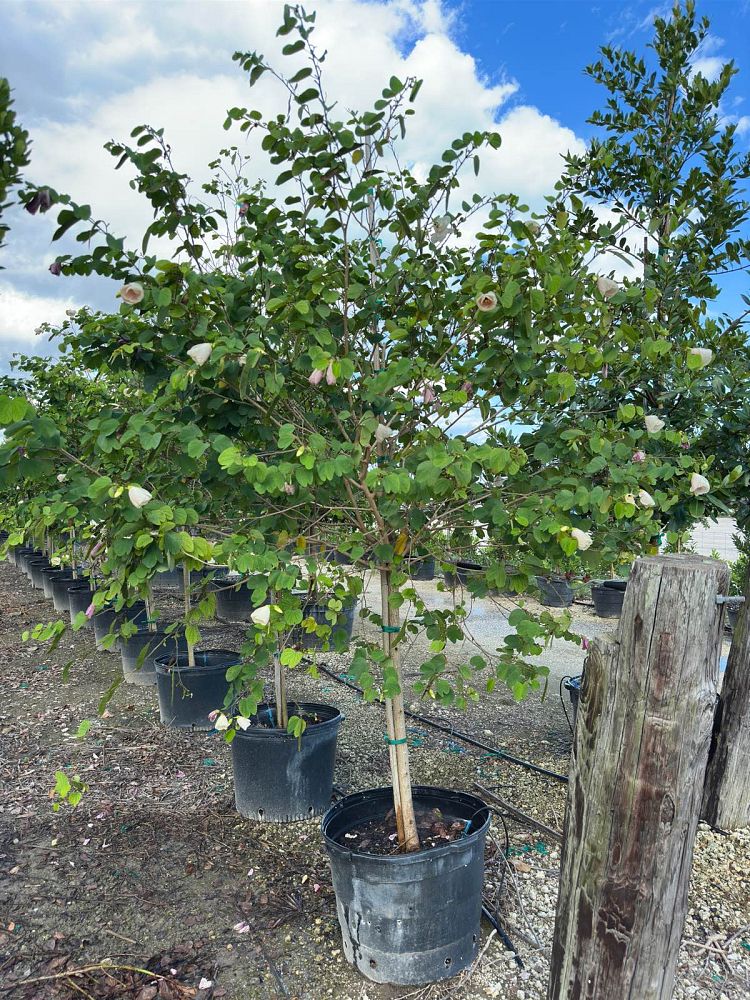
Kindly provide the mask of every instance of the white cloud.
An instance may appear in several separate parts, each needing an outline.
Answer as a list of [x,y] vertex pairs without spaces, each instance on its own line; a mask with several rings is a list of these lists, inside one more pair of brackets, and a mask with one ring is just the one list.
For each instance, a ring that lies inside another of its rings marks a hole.
[[[129,187],[128,166],[115,174],[113,158],[101,148],[108,139],[126,139],[134,125],[145,123],[164,128],[176,168],[199,184],[209,178],[206,165],[223,146],[234,144],[253,152],[238,130],[222,131],[225,109],[234,106],[256,107],[268,115],[285,109],[285,94],[268,75],[253,90],[230,56],[236,50],[259,50],[278,66],[290,63],[277,54],[288,39],[275,38],[283,6],[262,0],[233,3],[205,0],[189,3],[112,4],[66,3],[64,16],[56,17],[60,4],[40,4],[37,59],[44,61],[46,48],[67,59],[65,82],[56,96],[67,120],[39,119],[27,122],[34,136],[34,156],[28,176],[92,205],[94,217],[108,220],[115,235],[125,235],[137,245],[152,218],[148,203]],[[403,149],[404,161],[421,174],[464,130],[498,130],[503,138],[502,148],[482,153],[482,170],[474,188],[481,193],[514,192],[536,205],[550,192],[561,171],[564,151],[584,149],[576,134],[533,106],[510,104],[520,85],[514,80],[484,77],[472,55],[462,50],[451,35],[455,12],[438,0],[318,0],[315,42],[320,52],[326,51],[325,78],[342,117],[348,109],[368,107],[392,75],[425,79]],[[272,179],[277,171],[261,157],[253,156],[249,175]],[[37,239],[43,227],[37,220]],[[20,92],[23,79],[14,82]]]
[[718,78],[724,65],[728,61],[719,56],[706,56],[696,58],[692,63],[692,70],[695,75],[699,74],[708,80],[713,82]]
[[35,329],[45,322],[60,323],[64,319],[66,309],[76,306],[72,299],[60,299],[47,296],[31,294],[21,291],[6,281],[0,279],[0,342],[27,342],[31,347],[38,342]]

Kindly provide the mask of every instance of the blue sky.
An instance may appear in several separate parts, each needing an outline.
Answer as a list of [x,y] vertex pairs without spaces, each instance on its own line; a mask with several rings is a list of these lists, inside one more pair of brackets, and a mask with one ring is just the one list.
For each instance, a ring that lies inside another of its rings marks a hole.
[[[250,94],[243,76],[230,59],[235,49],[258,49],[271,57],[279,45],[274,36],[283,8],[282,0],[97,0],[8,0],[0,6],[1,69],[14,86],[17,111],[35,141],[29,180],[49,184],[93,205],[95,216],[111,220],[115,232],[138,241],[151,217],[101,147],[108,138],[126,138],[133,126],[145,122],[165,127],[177,164],[199,182],[207,177],[205,165],[228,139],[220,127],[227,106],[257,104],[268,113],[280,108],[279,93],[264,84]],[[496,127],[503,137],[503,149],[485,161],[480,179],[486,190],[510,190],[539,206],[560,172],[561,155],[568,149],[582,150],[592,131],[585,119],[604,97],[582,71],[605,43],[645,51],[655,13],[666,13],[671,5],[643,0],[361,0],[319,0],[307,6],[318,11],[318,40],[329,49],[330,91],[346,106],[365,106],[391,74],[423,76],[425,80],[407,149],[414,164],[427,164],[464,129]],[[85,303],[115,309],[114,287],[102,280],[54,278],[46,268],[62,248],[50,246],[54,215],[32,218],[17,209],[8,219],[13,227],[0,272],[0,371],[14,351],[33,353],[48,350],[33,331],[44,320],[61,321],[65,310]],[[750,148],[750,0],[704,0],[696,6],[712,20],[710,41],[701,59],[708,75],[724,61],[733,58],[740,70],[724,113],[739,123],[743,148]],[[734,280],[720,306],[731,310],[740,291],[748,292],[745,275]]]

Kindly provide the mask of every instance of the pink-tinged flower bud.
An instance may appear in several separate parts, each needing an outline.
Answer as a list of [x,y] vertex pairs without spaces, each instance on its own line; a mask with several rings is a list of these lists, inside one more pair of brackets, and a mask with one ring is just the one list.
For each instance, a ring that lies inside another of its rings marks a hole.
[[291,483],[288,482],[283,485],[283,492],[288,495],[294,495],[295,491],[295,486]]
[[604,276],[597,277],[596,285],[599,292],[605,299],[610,299],[620,291],[620,286],[613,280]]
[[436,401],[437,397],[434,389],[431,384],[428,383],[423,386],[423,401],[425,405],[429,405]]
[[334,363],[330,362],[327,368],[326,373],[326,381],[329,386],[336,385],[336,377],[333,370],[333,364]]
[[489,291],[478,295],[476,299],[477,308],[482,312],[493,312],[497,307],[498,300],[495,292]]
[[92,603],[85,609],[85,614],[86,618],[90,620],[94,616],[95,610],[94,604]]
[[645,462],[646,458],[646,454],[643,450],[638,450],[633,453],[631,460],[634,463],[641,463]]
[[59,261],[54,261],[49,267],[49,271],[52,275],[56,276],[60,276],[62,273],[62,266]]
[[707,494],[711,488],[709,481],[703,476],[697,473],[693,473],[691,477],[690,486],[690,491],[696,496]]
[[686,441],[682,441],[680,444],[681,449],[685,451],[687,451],[691,448],[690,442]]
[[588,650],[590,646],[590,641],[588,637],[583,636],[581,639],[581,645],[584,651]]
[[462,383],[461,390],[466,393],[467,397],[472,398],[474,390],[472,382],[467,380]]
[[318,386],[323,379],[326,372],[322,369],[315,369],[311,374],[308,379],[309,384],[312,386]]
[[215,722],[218,717],[220,713],[219,710],[214,710],[209,713],[208,712],[208,717],[209,721],[214,722]]
[[138,304],[143,300],[145,292],[143,286],[137,282],[131,282],[124,284],[117,294],[125,303],[132,306]]
[[247,203],[242,203],[239,207],[239,215],[242,217],[248,216],[247,215],[249,207]]

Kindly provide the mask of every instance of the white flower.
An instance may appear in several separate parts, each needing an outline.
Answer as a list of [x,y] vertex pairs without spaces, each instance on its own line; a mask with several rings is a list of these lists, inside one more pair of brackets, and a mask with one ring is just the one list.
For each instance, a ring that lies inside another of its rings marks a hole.
[[238,357],[238,362],[240,366],[244,366],[246,364],[247,360],[247,354],[243,354]]
[[656,504],[654,499],[646,490],[642,489],[639,491],[638,498],[641,506],[649,508],[651,507],[655,507]]
[[269,624],[271,609],[270,605],[264,605],[252,611],[250,617],[254,624],[260,627],[265,627]]
[[230,722],[228,718],[224,713],[220,713],[214,722],[214,726],[217,731],[225,731],[229,728]]
[[195,345],[187,351],[188,356],[199,366],[202,366],[210,358],[213,348],[211,344],[206,342]]
[[585,551],[592,545],[593,539],[590,534],[577,528],[573,528],[570,533],[572,538],[574,538],[577,544],[578,550]]
[[696,496],[704,495],[710,491],[711,487],[709,481],[703,476],[697,473],[693,473],[691,476],[690,485],[690,491]]
[[144,287],[139,283],[138,282],[126,283],[117,293],[126,304],[131,305],[135,305],[141,302],[144,297]]
[[665,422],[655,415],[646,415],[644,421],[646,429],[648,433],[657,433],[663,429],[665,425]]
[[525,223],[526,227],[531,233],[533,236],[537,236],[541,233],[541,228],[539,224],[532,220]]
[[706,348],[691,348],[687,351],[689,356],[697,357],[700,361],[699,368],[704,368],[712,362],[713,358],[713,350]]
[[392,437],[397,433],[394,429],[383,423],[379,423],[375,432],[375,441],[380,444],[385,442],[388,438]]
[[435,219],[433,223],[433,230],[430,239],[433,244],[440,244],[451,234],[451,228],[452,218],[449,213]]
[[636,501],[635,497],[632,493],[628,493],[623,499],[625,503],[633,504],[635,507]]
[[236,724],[241,730],[245,731],[250,727],[251,723],[250,719],[239,715],[236,719]]
[[476,299],[476,304],[479,311],[486,312],[493,312],[497,307],[497,296],[495,292],[491,291],[479,294]]
[[599,276],[596,283],[598,291],[606,299],[610,299],[620,291],[620,286],[613,280],[604,276]]
[[76,317],[77,313],[78,312],[74,309],[67,309],[66,312],[66,316],[72,318]]
[[139,509],[146,505],[152,498],[152,494],[148,491],[138,486],[131,486],[128,490],[128,497],[132,505],[138,509]]
[[65,482],[67,479],[67,475],[63,473],[61,473],[56,476],[57,481],[61,483]]

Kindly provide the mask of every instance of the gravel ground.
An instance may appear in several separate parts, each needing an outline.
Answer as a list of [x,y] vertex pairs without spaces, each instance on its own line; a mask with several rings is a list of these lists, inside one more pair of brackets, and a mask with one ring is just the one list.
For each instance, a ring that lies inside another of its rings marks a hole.
[[[217,734],[177,732],[160,726],[154,690],[120,686],[102,718],[96,713],[97,701],[119,673],[119,656],[95,651],[91,632],[68,633],[55,651],[18,640],[21,630],[52,616],[51,607],[14,567],[0,564],[0,770],[4,791],[0,807],[0,978],[13,998],[176,998],[388,1000],[495,997],[544,1000],[560,863],[558,840],[507,818],[510,853],[506,861],[504,823],[496,818],[486,868],[487,899],[497,906],[524,969],[485,926],[482,957],[471,972],[441,986],[413,989],[374,986],[361,979],[343,959],[327,860],[321,846],[317,820],[280,827],[240,819],[233,810],[230,751]],[[698,837],[675,998],[739,1000],[750,994],[750,832],[722,836],[702,827]],[[541,658],[551,670],[550,695],[518,704],[499,690],[463,715],[432,708],[428,714],[485,742],[558,772],[566,772],[571,737],[556,689],[561,675],[579,673],[583,657],[578,646],[556,642]],[[476,781],[554,830],[562,829],[566,787],[415,723],[410,728],[414,782],[472,790]],[[342,792],[385,784],[388,764],[381,707],[363,704],[354,693],[323,674],[318,680],[297,671],[290,682],[292,697],[332,702],[344,711],[335,781]],[[50,792],[56,769],[81,776],[89,788],[77,810],[51,811]],[[476,602],[469,623],[476,641],[494,649],[506,626],[491,601]],[[216,622],[205,630],[204,648],[237,648],[242,629]],[[573,627],[590,637],[611,627],[576,606]],[[320,660],[337,674],[347,671],[348,657],[325,654]],[[178,608],[174,596],[163,593],[158,603],[167,617]],[[419,584],[431,602],[447,600],[429,584]],[[406,675],[415,674],[419,645],[407,657]],[[82,718],[93,722],[85,740],[74,735]],[[67,662],[73,663],[66,684],[60,678]],[[72,970],[90,968],[72,979]]]

